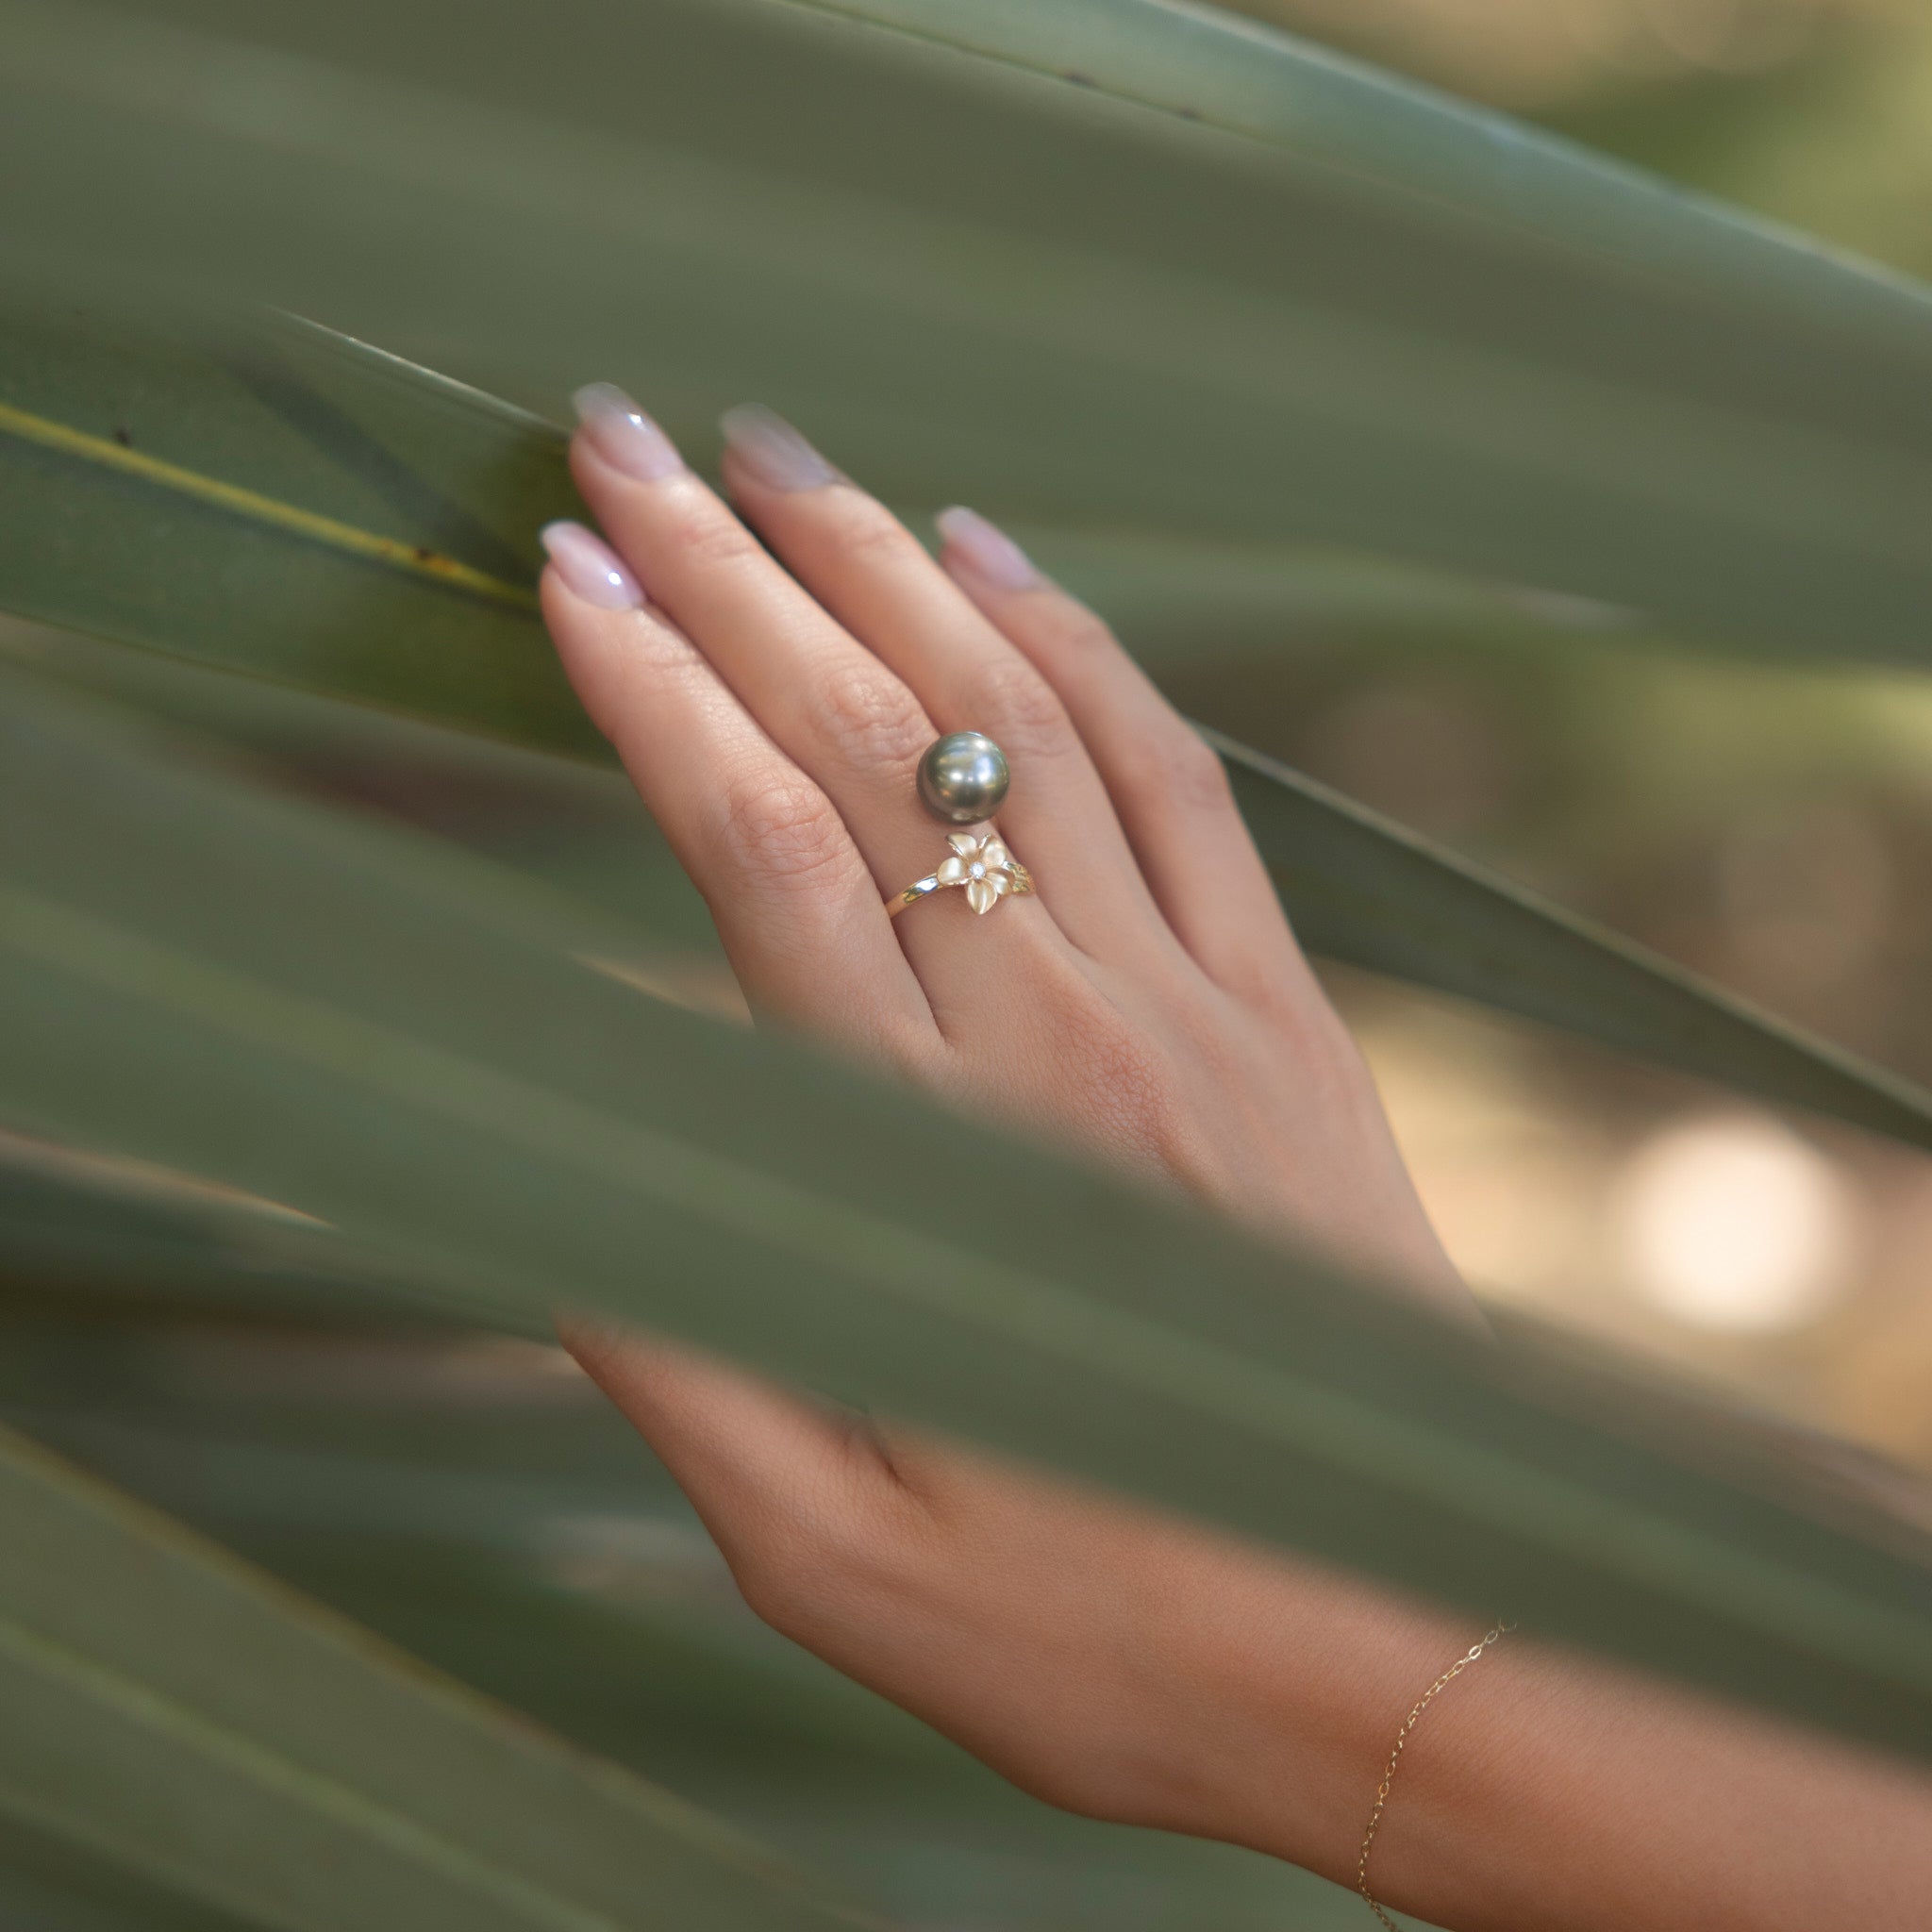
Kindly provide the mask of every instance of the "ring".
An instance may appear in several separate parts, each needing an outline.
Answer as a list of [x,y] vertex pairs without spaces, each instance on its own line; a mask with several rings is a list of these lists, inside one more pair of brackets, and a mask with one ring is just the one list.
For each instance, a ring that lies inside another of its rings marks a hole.
[[996,833],[989,831],[981,839],[963,831],[948,835],[953,853],[935,871],[891,896],[888,903],[889,916],[895,917],[907,908],[948,887],[962,887],[974,912],[983,916],[1004,896],[1031,894],[1035,890],[1029,870],[1013,858]]

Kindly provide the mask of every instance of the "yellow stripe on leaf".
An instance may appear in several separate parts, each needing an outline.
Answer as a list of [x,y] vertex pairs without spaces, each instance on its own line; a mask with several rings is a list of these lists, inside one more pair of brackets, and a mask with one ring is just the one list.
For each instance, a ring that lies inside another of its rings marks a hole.
[[427,548],[374,533],[202,474],[0,402],[0,429],[54,450],[97,463],[325,545],[520,608],[535,609],[538,603],[532,591]]

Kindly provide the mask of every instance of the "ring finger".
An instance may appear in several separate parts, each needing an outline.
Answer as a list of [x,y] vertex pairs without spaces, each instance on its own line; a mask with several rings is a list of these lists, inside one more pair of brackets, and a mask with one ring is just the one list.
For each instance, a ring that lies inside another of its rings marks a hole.
[[1013,791],[1001,812],[1002,830],[1051,887],[1054,919],[1074,943],[1094,956],[1115,956],[1137,943],[1152,942],[1178,952],[1141,874],[1104,784],[1068,711],[1045,678],[977,608],[891,512],[832,468],[793,427],[763,408],[747,407],[726,414],[725,479],[734,502],[771,542],[781,560],[822,606],[907,684],[944,730],[976,728],[994,738],[1013,761]]

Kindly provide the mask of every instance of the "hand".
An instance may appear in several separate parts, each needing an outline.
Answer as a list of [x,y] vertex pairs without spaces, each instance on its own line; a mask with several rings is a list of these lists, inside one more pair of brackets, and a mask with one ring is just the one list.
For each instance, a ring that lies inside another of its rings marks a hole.
[[[962,1448],[817,1404],[703,1357],[587,1321],[567,1320],[558,1331],[579,1362],[647,1438],[713,1535],[747,1603],[769,1624],[938,1729],[1036,1797],[1087,1816],[1245,1843],[1349,1883],[1375,1779],[1407,1702],[1472,1641],[1465,1621],[1402,1607],[1352,1579]],[[1405,1857],[1439,1875],[1425,1770],[1379,1851],[1378,1881],[1396,1901],[1407,1895]]]
[[[731,416],[724,475],[743,522],[686,467],[657,427],[617,391],[586,390],[572,468],[616,552],[575,526],[552,526],[542,607],[570,677],[708,903],[752,1009],[840,1042],[956,1101],[1193,1192],[1256,1227],[1312,1242],[1462,1315],[1472,1307],[1427,1223],[1358,1052],[1301,956],[1214,755],[1168,705],[1094,615],[1049,582],[994,528],[964,509],[945,513],[941,562],[775,418],[749,409]],[[1006,750],[1014,778],[999,828],[1040,889],[978,919],[954,891],[887,919],[883,898],[932,871],[947,848],[913,794],[916,761],[941,731],[983,730]]]
[[[568,674],[708,902],[752,1009],[850,1047],[945,1096],[1206,1198],[1260,1229],[1316,1242],[1458,1315],[1473,1307],[1426,1223],[1357,1049],[1301,957],[1215,758],[1099,623],[979,518],[948,511],[941,561],[774,418],[736,411],[724,467],[735,516],[625,397],[587,391],[572,466],[614,550],[577,526],[552,526],[542,606]],[[710,1527],[752,1606],[779,1628],[941,1729],[1041,1797],[1092,1814],[1268,1844],[1340,1874],[1353,1855],[1374,1751],[1347,1698],[1303,1684],[1259,1695],[1266,1661],[1299,1629],[1414,1676],[1462,1634],[1420,1611],[1369,1629],[1361,1588],[988,1458],[832,1415],[763,1382],[661,1343],[567,1321],[564,1341],[648,1438]],[[885,896],[931,871],[947,847],[913,793],[916,761],[941,730],[983,729],[1007,751],[1014,781],[999,827],[1039,885],[977,918],[956,891],[887,917]]]
[[[1258,1227],[1311,1241],[1465,1319],[1474,1308],[1425,1223],[1358,1055],[1296,949],[1215,761],[1090,614],[979,518],[947,511],[941,564],[774,418],[735,411],[725,471],[731,494],[775,560],[625,398],[589,391],[572,458],[578,483],[616,548],[572,525],[551,527],[542,606],[567,671],[708,902],[752,1008],[852,1047],[945,1095],[1192,1191]],[[1051,1802],[1100,1817],[1241,1841],[1352,1884],[1369,1797],[1409,1703],[1473,1639],[1468,1626],[1342,1576],[965,1450],[837,1413],[685,1349],[569,1320],[562,1337],[684,1486],[752,1604],[768,1621]],[[1418,1730],[1375,1842],[1377,1895],[1463,1932],[1686,1932],[1718,1924],[1846,1932],[1932,1889],[1932,1786],[1895,1768],[1512,1636]],[[1001,829],[1040,887],[976,918],[955,891],[887,918],[883,897],[928,873],[945,848],[912,795],[914,763],[941,728],[993,736],[1014,769]]]

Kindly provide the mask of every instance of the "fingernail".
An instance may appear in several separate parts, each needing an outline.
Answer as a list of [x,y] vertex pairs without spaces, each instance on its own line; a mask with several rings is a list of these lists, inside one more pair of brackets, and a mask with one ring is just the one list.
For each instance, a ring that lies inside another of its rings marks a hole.
[[571,1352],[611,1352],[638,1340],[636,1331],[625,1327],[603,1311],[572,1307],[552,1310],[552,1324],[560,1342]]
[[581,423],[595,451],[616,469],[641,481],[653,481],[675,474],[686,467],[678,452],[666,435],[622,389],[608,383],[595,383],[577,390],[572,398]]
[[970,569],[997,588],[1023,590],[1040,582],[1040,574],[1021,547],[991,522],[966,507],[955,506],[941,511],[934,522],[943,541],[944,550],[962,559]]
[[583,526],[564,520],[544,525],[539,538],[565,585],[583,601],[602,608],[636,608],[644,603],[643,593],[634,576],[608,545]]
[[814,489],[838,480],[840,475],[793,426],[766,408],[756,404],[735,407],[720,419],[728,449],[767,487],[787,492]]

